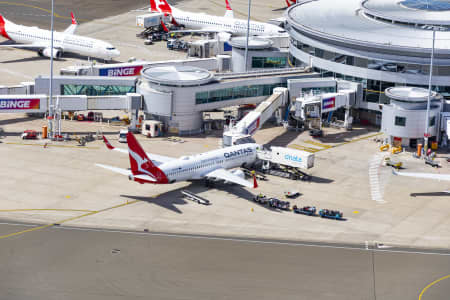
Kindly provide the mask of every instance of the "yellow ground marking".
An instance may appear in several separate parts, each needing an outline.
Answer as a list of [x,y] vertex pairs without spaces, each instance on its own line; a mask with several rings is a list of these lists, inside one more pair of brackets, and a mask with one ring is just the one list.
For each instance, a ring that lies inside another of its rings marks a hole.
[[356,210],[352,212],[354,213],[355,214],[361,213],[360,212]]
[[[289,148],[294,148],[305,151],[314,153],[317,152],[334,148],[340,146],[356,142],[374,137],[383,134],[382,132],[378,132],[378,133],[363,137],[354,139],[341,143],[332,146],[324,145],[322,146],[327,146],[326,148],[320,149],[308,147],[303,146],[294,144],[292,145],[288,145]],[[316,145],[318,146],[322,144],[314,142],[307,141],[303,141],[306,143]]]
[[[68,145],[61,145],[47,144],[45,147],[56,147],[71,148],[75,148],[84,149],[82,148],[91,149],[98,149],[101,147],[95,146],[86,146]],[[33,146],[37,146],[44,147],[45,144],[34,144],[28,143],[10,142],[5,143],[8,144],[14,145]]]
[[110,210],[139,202],[139,200],[132,200],[134,201],[129,201],[114,206],[99,210],[95,211],[88,211],[87,213],[77,216],[69,218],[52,223],[36,227],[31,228],[21,231],[0,236],[0,239],[3,239],[15,236],[22,234],[39,230],[47,228],[53,226],[57,224],[61,224],[80,219],[84,217],[85,217],[103,212]]
[[31,211],[58,211],[75,212],[94,212],[93,210],[89,210],[71,209],[0,209],[0,212],[12,212]]
[[68,195],[64,197],[67,199],[70,199],[71,197],[72,196]]
[[332,148],[334,146],[324,144],[317,142],[308,140],[303,142],[305,143],[317,146],[328,149],[328,148]]
[[418,299],[421,300],[422,300],[422,298],[425,292],[434,285],[441,281],[445,279],[450,278],[450,275],[445,275],[447,276],[444,276],[432,282],[425,287],[421,292]]

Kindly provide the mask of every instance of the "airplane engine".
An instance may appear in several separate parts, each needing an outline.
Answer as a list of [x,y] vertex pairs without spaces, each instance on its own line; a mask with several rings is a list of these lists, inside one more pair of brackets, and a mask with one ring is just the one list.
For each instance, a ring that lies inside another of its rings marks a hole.
[[[51,48],[46,48],[44,49],[39,51],[38,53],[41,57],[42,56],[50,58],[51,56]],[[53,48],[53,57],[54,59],[58,59],[62,57],[62,51],[58,49]]]

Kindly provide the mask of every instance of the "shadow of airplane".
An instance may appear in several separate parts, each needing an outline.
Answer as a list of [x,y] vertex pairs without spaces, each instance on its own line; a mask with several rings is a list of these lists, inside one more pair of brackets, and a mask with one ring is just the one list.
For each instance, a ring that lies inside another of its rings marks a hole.
[[132,196],[134,195],[119,195],[122,197],[154,204],[172,211],[179,214],[183,212],[174,205],[185,205],[189,202],[181,198],[181,194],[180,189],[176,189],[167,193],[165,193],[156,197]]

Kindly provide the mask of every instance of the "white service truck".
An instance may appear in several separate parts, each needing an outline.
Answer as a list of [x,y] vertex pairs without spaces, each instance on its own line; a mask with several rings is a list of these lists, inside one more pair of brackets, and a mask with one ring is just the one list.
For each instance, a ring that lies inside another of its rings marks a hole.
[[302,171],[307,170],[314,166],[314,154],[309,152],[289,148],[272,146],[269,150],[261,150],[257,152],[257,156],[261,163],[256,167],[264,173],[296,180],[300,179],[305,180],[310,179],[309,175]]

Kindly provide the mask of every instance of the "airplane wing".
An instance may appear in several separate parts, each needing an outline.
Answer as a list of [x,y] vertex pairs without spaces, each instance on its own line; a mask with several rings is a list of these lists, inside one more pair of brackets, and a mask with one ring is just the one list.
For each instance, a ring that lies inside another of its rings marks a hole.
[[119,168],[107,165],[99,164],[95,164],[96,166],[112,171],[116,173],[127,176],[132,175],[131,171],[126,169]]
[[[111,166],[107,165],[99,164],[94,164],[97,166],[114,172],[123,175],[128,176],[132,175],[131,171],[129,170]],[[133,175],[134,178],[145,180],[145,181],[156,182],[156,179],[151,177],[147,175]]]
[[205,177],[213,178],[218,179],[224,180],[226,181],[235,183],[243,186],[251,188],[255,188],[257,187],[256,180],[254,180],[253,184],[250,182],[236,175],[235,175],[228,171],[222,168],[220,168],[206,174],[205,173]]
[[411,177],[421,178],[426,179],[432,179],[439,180],[450,181],[450,174],[444,174],[424,173],[420,173],[396,172],[393,168],[393,173],[396,175]]
[[[161,164],[177,159],[175,158],[169,157],[161,155],[159,155],[151,153],[146,153],[149,159],[151,159],[153,163],[157,166],[161,165]],[[107,148],[111,150],[117,151],[125,154],[129,154],[129,153],[127,149],[117,148],[112,146],[105,136],[103,136],[103,139],[105,143]]]

